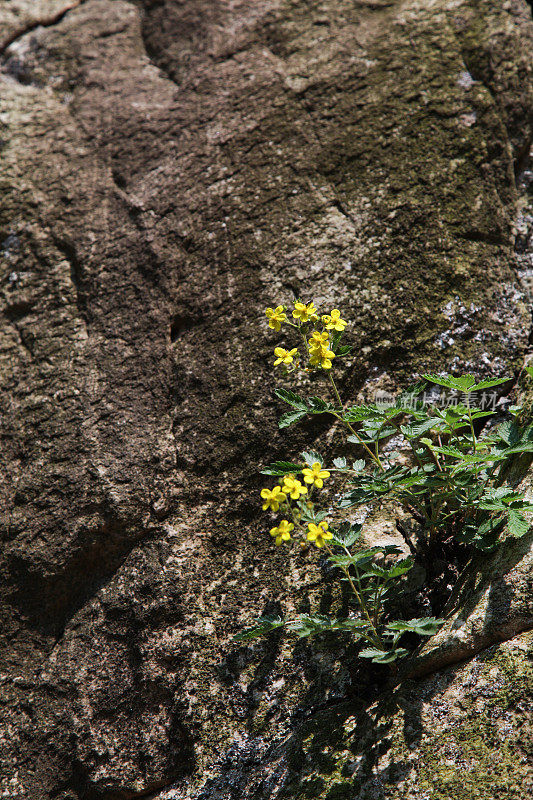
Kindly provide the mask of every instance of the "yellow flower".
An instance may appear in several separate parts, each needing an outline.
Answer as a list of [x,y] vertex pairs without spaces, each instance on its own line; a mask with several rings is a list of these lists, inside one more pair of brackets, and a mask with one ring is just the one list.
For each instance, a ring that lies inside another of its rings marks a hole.
[[282,520],[278,525],[270,530],[270,535],[275,538],[276,545],[281,545],[283,541],[287,541],[291,539],[290,532],[294,529],[294,524],[290,523],[286,520]]
[[333,351],[327,349],[327,345],[323,345],[318,347],[310,347],[310,362],[311,366],[320,366],[325,369],[330,369],[332,366],[332,359],[336,357]]
[[286,320],[286,315],[284,312],[284,306],[279,306],[274,309],[270,307],[266,309],[265,313],[269,321],[268,323],[269,327],[276,331],[279,331],[281,327],[281,323]]
[[331,361],[335,356],[334,352],[328,349],[329,341],[329,333],[326,331],[322,332],[314,331],[308,341],[308,345],[310,354],[310,362],[311,366],[320,366],[328,370],[332,365]]
[[312,316],[316,315],[316,310],[312,301],[306,304],[296,301],[294,304],[294,309],[292,313],[293,317],[300,320],[303,324],[304,323],[308,322]]
[[293,358],[298,352],[298,348],[293,348],[292,350],[288,351],[280,347],[275,347],[274,354],[278,357],[274,362],[275,366],[282,364],[288,365],[293,362]]
[[329,334],[325,331],[323,332],[313,331],[309,340],[308,341],[310,349],[313,348],[317,348],[322,346],[327,345],[329,338]]
[[327,530],[328,528],[328,524],[325,520],[316,525],[315,523],[308,523],[308,530],[307,537],[308,541],[314,542],[316,546],[320,548],[324,546],[324,542],[333,538],[333,534]]
[[277,512],[280,504],[286,500],[286,496],[281,486],[276,486],[271,490],[264,488],[261,491],[261,497],[265,501],[262,507],[264,511],[270,507],[272,511]]
[[322,321],[325,325],[327,330],[333,330],[341,332],[343,331],[348,323],[340,317],[340,311],[337,309],[333,309],[330,315],[322,316]]
[[305,486],[297,479],[291,473],[283,478],[283,491],[287,494],[289,494],[290,498],[294,500],[298,500],[301,495],[307,493],[307,487]]
[[318,488],[323,488],[323,479],[326,479],[330,477],[330,472],[321,468],[321,464],[318,462],[314,462],[311,468],[303,468],[304,481],[309,484],[312,484]]

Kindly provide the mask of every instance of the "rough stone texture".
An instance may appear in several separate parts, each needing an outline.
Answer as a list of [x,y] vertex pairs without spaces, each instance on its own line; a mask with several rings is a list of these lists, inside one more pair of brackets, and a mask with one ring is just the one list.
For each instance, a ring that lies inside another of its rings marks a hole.
[[[485,651],[466,664],[444,670],[418,683],[407,682],[400,688],[368,707],[360,703],[339,703],[335,708],[317,713],[312,720],[299,726],[284,742],[266,749],[263,761],[248,770],[234,766],[228,757],[225,776],[209,783],[205,792],[194,797],[240,797],[261,800],[303,800],[309,798],[332,800],[463,800],[491,798],[522,800],[533,792],[532,745],[532,634],[528,633]],[[170,790],[159,795],[160,800],[173,800],[184,796],[178,791]]]
[[[300,760],[289,777],[272,762],[269,749],[294,740],[304,718],[348,697],[361,709],[374,699],[375,687],[359,674],[349,645],[295,645],[284,640],[236,649],[230,636],[258,612],[314,601],[321,571],[307,555],[274,553],[255,504],[259,464],[327,431],[307,424],[287,439],[275,434],[278,404],[272,399],[269,360],[275,337],[264,334],[263,307],[299,294],[342,309],[354,322],[355,357],[340,379],[346,395],[392,385],[424,369],[471,368],[488,375],[518,368],[527,346],[530,322],[513,247],[521,212],[518,187],[523,190],[531,135],[533,25],[523,0],[203,0],[127,2],[123,0],[24,3],[0,1],[0,173],[2,486],[2,712],[0,796],[12,800],[109,800],[147,795],[174,783],[173,797],[229,798],[292,791],[288,796],[343,797],[343,787],[297,788],[307,773]],[[411,704],[430,686],[444,686],[453,670],[410,686]],[[525,568],[494,565],[495,581],[527,580]],[[433,797],[430,779],[417,777],[401,797]],[[510,760],[521,715],[508,719]],[[517,600],[508,613],[529,620],[532,610]],[[468,656],[498,639],[469,644]],[[465,690],[464,704],[476,690],[476,676]],[[478,796],[498,796],[486,781]],[[491,651],[463,669],[475,671]]]

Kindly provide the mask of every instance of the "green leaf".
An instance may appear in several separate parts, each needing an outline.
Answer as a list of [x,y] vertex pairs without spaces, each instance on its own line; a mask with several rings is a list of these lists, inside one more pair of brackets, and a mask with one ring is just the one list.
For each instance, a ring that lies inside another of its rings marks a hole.
[[279,429],[287,427],[293,424],[301,419],[307,415],[307,411],[293,411],[291,412],[287,412],[281,416],[278,422]]
[[494,411],[480,411],[474,410],[472,407],[471,412],[472,420],[478,419],[489,416],[494,416],[496,412]]
[[363,428],[367,438],[362,437],[366,444],[373,443],[385,438],[395,435],[397,433],[397,429],[389,426],[385,427],[381,427],[381,424],[374,425],[370,423],[363,423]]
[[[340,342],[342,338],[344,333],[343,331],[339,331],[334,333],[333,337],[330,343],[330,348],[334,353],[339,354],[340,346]],[[349,344],[348,349],[351,349],[351,346]]]
[[442,386],[462,392],[467,392],[472,390],[472,388],[475,384],[475,378],[470,374],[458,377],[448,376],[440,376],[432,374],[427,374],[422,377],[434,384]]
[[352,351],[353,347],[353,345],[339,345],[335,351],[334,352],[336,353],[337,357],[341,358],[343,357]]
[[514,420],[507,420],[497,427],[496,435],[508,446],[513,446],[519,441],[520,437],[519,428]]
[[270,465],[270,467],[262,471],[260,474],[274,476],[280,476],[291,473],[300,473],[302,469],[301,464],[296,464],[291,462],[281,461],[276,461]]
[[387,575],[388,579],[396,578],[405,574],[411,570],[414,564],[413,559],[409,557],[400,561],[387,570]]
[[506,457],[510,455],[523,453],[528,452],[533,452],[533,442],[522,442],[515,446],[508,448],[503,451],[503,456]]
[[308,405],[307,408],[308,412],[313,414],[332,413],[336,410],[334,405],[325,401],[321,397],[312,396],[307,400]]
[[446,620],[432,617],[425,618],[413,619],[406,621],[399,621],[386,624],[387,629],[392,631],[411,632],[418,634],[418,635],[431,636],[437,633]]
[[333,464],[336,469],[343,470],[347,468],[347,462],[346,458],[340,457],[333,459]]
[[380,412],[375,406],[363,405],[359,406],[354,406],[345,410],[343,417],[344,421],[351,422],[356,422],[377,417]]
[[356,461],[352,463],[352,469],[356,472],[360,472],[365,469],[366,463],[364,460],[361,459]]
[[394,650],[379,650],[375,648],[366,648],[358,653],[361,658],[369,658],[374,663],[387,664],[407,655],[409,651],[405,649],[401,648]]
[[315,505],[311,509],[307,505],[308,500],[303,499],[308,496],[304,494],[304,498],[298,500],[296,504],[301,515],[301,522],[311,522],[318,523],[327,517],[327,510],[317,511]]
[[362,524],[351,524],[348,522],[343,522],[338,526],[336,538],[341,545],[349,548],[359,539],[362,529]]
[[527,534],[531,526],[531,523],[523,517],[524,516],[514,509],[509,509],[508,514],[508,527],[510,535],[516,538],[520,538]]
[[422,422],[413,423],[406,426],[400,426],[401,432],[409,439],[414,438],[418,438],[428,431],[432,428],[436,427],[440,430],[442,427],[442,422],[440,418],[436,417],[432,417]]
[[254,626],[246,629],[233,637],[233,640],[237,642],[246,642],[266,635],[272,631],[283,626],[285,624],[283,619],[278,616],[272,615],[267,615],[269,616],[260,617]]
[[331,630],[332,624],[332,619],[325,615],[311,615],[303,614],[292,620],[286,622],[286,627],[300,638],[304,638],[313,635],[326,631]]
[[489,388],[509,382],[513,378],[505,377],[500,379],[486,380],[476,384],[471,387],[469,391],[478,391]]
[[301,453],[301,456],[307,465],[311,468],[312,464],[318,462],[322,467],[324,460],[322,456],[317,452],[313,450],[309,450]]
[[473,546],[477,549],[486,552],[493,551],[498,542],[499,536],[505,521],[505,515],[497,518],[492,517],[478,526],[471,524],[467,524],[462,531],[456,533],[456,537],[459,541]]
[[294,408],[301,411],[307,410],[308,406],[306,401],[300,396],[289,390],[283,389],[275,389],[274,393],[277,397],[290,405]]
[[[356,564],[356,560],[352,555],[346,554],[335,554],[327,556],[329,562],[338,566],[351,566]],[[371,561],[371,558],[367,559]]]

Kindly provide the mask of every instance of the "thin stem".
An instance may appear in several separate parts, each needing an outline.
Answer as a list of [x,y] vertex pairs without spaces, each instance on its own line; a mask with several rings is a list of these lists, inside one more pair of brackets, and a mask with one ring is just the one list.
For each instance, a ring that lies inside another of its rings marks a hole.
[[[363,596],[362,589],[359,582],[360,593],[359,593],[347,568],[339,564],[341,570],[345,575],[361,609],[364,615],[367,619],[374,633],[374,637],[368,640],[377,646],[383,649],[385,648],[378,633],[368,612],[366,604]],[[325,546],[331,556],[334,556],[334,553],[325,541]],[[351,555],[348,549],[344,547],[345,552],[349,555]]]
[[333,390],[338,402],[342,412],[343,410],[344,412],[344,405],[341,398],[334,380],[332,375],[328,372],[328,377]]
[[385,470],[378,456],[373,453],[362,439],[356,429],[346,420],[341,415],[334,412],[331,412],[336,418],[343,422],[353,435],[355,436],[377,466],[384,472]]
[[377,594],[376,605],[374,615],[374,622],[377,629],[381,612],[381,599],[387,583],[386,577],[379,589],[379,593]]
[[360,435],[357,431],[342,415],[344,411],[344,405],[332,375],[329,372],[328,377],[333,391],[341,409],[341,414],[334,413],[334,416],[345,424],[345,425],[358,440],[374,462],[378,465],[381,470],[385,471],[379,457],[378,453],[374,454],[362,439]]
[[475,455],[477,448],[477,440],[474,429],[469,398],[467,396],[467,406],[470,425],[473,443],[473,452]]

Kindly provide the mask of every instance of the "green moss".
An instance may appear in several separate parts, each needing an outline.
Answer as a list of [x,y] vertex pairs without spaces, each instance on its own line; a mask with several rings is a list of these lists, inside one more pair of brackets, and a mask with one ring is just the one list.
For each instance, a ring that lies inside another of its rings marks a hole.
[[[522,717],[524,712],[519,705],[521,699],[530,700],[533,687],[533,669],[531,663],[522,650],[512,650],[507,647],[499,647],[483,659],[481,672],[477,677],[477,692],[462,691],[460,705],[464,712],[459,719],[455,719],[436,733],[427,732],[420,750],[418,779],[420,788],[432,800],[469,800],[476,798],[506,797],[518,800],[524,796],[524,767]],[[531,645],[531,636],[526,636],[521,640]]]
[[526,747],[532,736],[530,707],[533,690],[533,667],[531,663],[533,634],[524,634],[512,644],[497,646],[481,654],[466,666],[448,670],[422,682],[409,684],[392,693],[368,710],[347,703],[318,715],[293,737],[288,762],[292,774],[282,796],[297,800],[311,797],[325,800],[399,800],[411,795],[432,800],[461,800],[501,798],[519,800],[524,797]]

